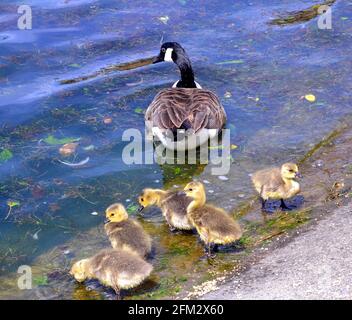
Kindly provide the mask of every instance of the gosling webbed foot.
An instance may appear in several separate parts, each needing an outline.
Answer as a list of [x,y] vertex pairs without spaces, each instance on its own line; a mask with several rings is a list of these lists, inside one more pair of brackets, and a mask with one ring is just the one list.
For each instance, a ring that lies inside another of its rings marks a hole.
[[216,254],[214,253],[208,254],[207,252],[206,257],[207,259],[212,260],[216,258]]
[[114,289],[116,296],[116,300],[122,300],[121,292],[120,289],[116,288],[114,288]]
[[214,259],[216,256],[215,252],[214,254],[215,249],[216,251],[218,250],[218,246],[216,245],[208,244],[205,248],[205,255],[207,259]]
[[176,234],[177,233],[179,233],[179,230],[171,225],[169,223],[168,227],[169,225],[169,231]]
[[288,207],[285,203],[283,199],[281,199],[281,201],[280,208],[284,211],[291,211],[292,209]]

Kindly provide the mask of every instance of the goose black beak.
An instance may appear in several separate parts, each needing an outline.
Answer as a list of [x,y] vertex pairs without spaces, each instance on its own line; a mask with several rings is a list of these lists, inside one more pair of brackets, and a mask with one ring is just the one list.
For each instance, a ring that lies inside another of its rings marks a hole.
[[295,177],[298,178],[303,178],[303,176],[300,172],[296,172]]
[[106,224],[110,222],[110,220],[109,219],[105,219],[104,222],[104,224]]
[[154,58],[152,62],[154,64],[165,61],[162,59],[164,58],[159,57],[161,56],[158,56],[154,57]]
[[139,213],[143,211],[144,207],[145,206],[140,205],[138,209],[138,211]]

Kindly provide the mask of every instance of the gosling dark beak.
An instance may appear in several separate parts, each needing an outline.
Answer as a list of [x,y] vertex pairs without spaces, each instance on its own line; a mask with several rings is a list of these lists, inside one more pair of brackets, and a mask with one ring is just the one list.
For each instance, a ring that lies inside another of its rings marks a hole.
[[138,209],[138,211],[139,213],[143,211],[144,207],[145,206],[140,205]]
[[181,195],[186,195],[186,192],[184,191],[178,191],[178,193],[176,194]]
[[108,218],[104,220],[104,224],[106,224],[110,222],[110,220]]
[[303,178],[303,176],[300,172],[296,172],[295,177],[298,178]]
[[164,58],[159,57],[161,56],[158,56],[154,57],[154,58],[152,63],[154,64],[165,61],[162,59]]

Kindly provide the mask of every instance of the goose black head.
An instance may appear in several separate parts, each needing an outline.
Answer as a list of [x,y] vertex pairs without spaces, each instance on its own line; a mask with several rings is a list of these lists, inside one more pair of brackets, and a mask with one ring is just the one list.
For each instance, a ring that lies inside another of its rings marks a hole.
[[177,64],[181,62],[183,61],[181,60],[189,60],[187,55],[185,51],[179,43],[175,42],[167,42],[162,44],[159,55],[155,57],[153,63],[156,63],[165,61],[169,62],[173,62]]
[[179,43],[175,42],[167,42],[162,44],[159,55],[154,58],[153,63],[156,63],[165,61],[170,62],[174,62],[178,67],[180,71],[181,75],[181,80],[174,85],[179,88],[201,88],[199,84],[196,83],[194,79],[194,75],[190,59],[189,58],[185,51]]

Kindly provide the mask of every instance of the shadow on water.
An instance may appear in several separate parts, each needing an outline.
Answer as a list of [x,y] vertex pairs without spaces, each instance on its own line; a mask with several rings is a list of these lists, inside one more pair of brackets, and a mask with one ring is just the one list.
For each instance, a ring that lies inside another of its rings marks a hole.
[[[203,247],[195,234],[170,234],[159,211],[155,209],[148,210],[143,217],[136,217],[153,237],[155,252],[150,259],[155,269],[150,281],[126,294],[127,299],[170,297],[200,281],[207,280],[218,273],[234,269],[247,248],[271,235],[308,220],[309,212],[304,209],[290,213],[274,213],[266,223],[260,215],[250,210],[254,194],[248,174],[263,167],[298,160],[350,113],[351,53],[352,16],[349,3],[337,1],[334,5],[333,30],[319,30],[315,19],[283,28],[268,24],[278,13],[299,11],[317,3],[304,1],[226,1],[220,6],[216,3],[192,1],[177,1],[167,6],[163,2],[127,1],[29,1],[36,14],[34,29],[25,31],[17,30],[17,8],[12,1],[4,0],[0,5],[0,234],[0,297],[48,298],[110,299],[109,292],[98,286],[79,285],[61,272],[68,270],[74,260],[88,256],[109,245],[102,229],[104,209],[113,202],[122,202],[133,216],[137,205],[136,198],[144,187],[167,188],[181,186],[194,178],[206,184],[208,200],[239,216],[245,232],[238,251],[223,247],[211,265],[203,258]],[[114,73],[104,74],[84,82],[60,85],[59,80],[79,77],[105,67],[152,56],[158,53],[161,38],[165,41],[180,41],[192,59],[197,79],[203,86],[217,93],[228,114],[227,126],[231,131],[231,171],[223,176],[211,175],[213,164],[179,165],[126,165],[120,156],[127,143],[122,141],[123,130],[134,128],[144,132],[144,111],[159,90],[169,86],[179,78],[175,66],[167,63]],[[17,289],[17,268],[24,263],[32,266],[35,289],[30,294]],[[64,158],[59,152],[60,145],[69,141],[78,141],[76,154]],[[57,161],[78,162],[90,157],[86,166],[74,169]],[[316,101],[310,102],[303,98],[307,94],[315,94]]]

